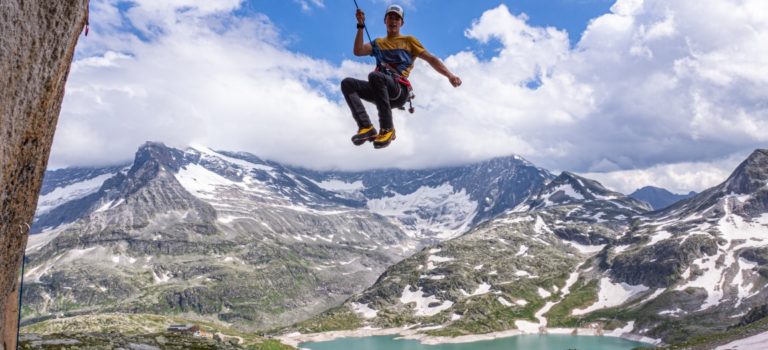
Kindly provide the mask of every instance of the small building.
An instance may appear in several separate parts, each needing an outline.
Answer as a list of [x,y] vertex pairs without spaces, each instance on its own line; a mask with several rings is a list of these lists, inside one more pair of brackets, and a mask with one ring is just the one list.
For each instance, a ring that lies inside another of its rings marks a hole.
[[178,333],[191,334],[200,333],[200,329],[199,325],[185,324],[175,324],[177,325],[172,325],[167,328],[168,333],[169,332]]

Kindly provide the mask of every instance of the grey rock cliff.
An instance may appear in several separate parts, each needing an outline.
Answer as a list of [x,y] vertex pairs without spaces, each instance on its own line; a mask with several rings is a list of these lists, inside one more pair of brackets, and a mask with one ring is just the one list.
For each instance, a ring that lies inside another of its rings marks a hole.
[[64,87],[70,67],[75,47],[81,30],[86,23],[88,0],[46,1],[3,0],[0,5],[0,84],[4,87],[0,97],[0,211],[0,233],[3,244],[0,248],[0,331],[2,337],[0,348],[15,348],[17,301],[17,277],[27,238],[29,227],[33,217],[64,93]]

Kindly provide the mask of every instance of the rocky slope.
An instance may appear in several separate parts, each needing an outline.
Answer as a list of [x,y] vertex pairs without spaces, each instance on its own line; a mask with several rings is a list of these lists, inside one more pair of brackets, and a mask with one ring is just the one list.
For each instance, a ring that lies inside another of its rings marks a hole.
[[180,150],[151,142],[140,148],[131,167],[116,167],[87,171],[72,169],[52,174],[32,229],[40,233],[31,237],[27,252],[29,259],[25,272],[24,307],[25,322],[35,322],[53,315],[108,312],[193,313],[228,322],[247,328],[262,328],[288,324],[334,306],[373,283],[383,270],[427,244],[458,236],[494,213],[514,207],[551,177],[549,173],[515,157],[494,160],[473,166],[425,171],[380,171],[365,173],[316,172],[288,167],[244,153],[216,152],[201,146]]
[[606,277],[634,285],[643,285],[654,289],[657,296],[644,305],[632,309],[637,315],[637,331],[672,341],[682,339],[692,334],[721,330],[736,323],[753,307],[765,304],[768,300],[766,256],[768,249],[768,150],[757,150],[735,170],[725,182],[642,220],[622,240],[619,245],[601,254],[600,267]]
[[595,182],[565,172],[542,189],[538,194],[506,214],[478,227],[461,237],[427,248],[387,270],[372,287],[348,300],[343,307],[295,327],[305,332],[326,328],[327,320],[348,319],[335,324],[355,324],[387,327],[420,324],[431,334],[448,335],[489,332],[516,328],[528,332],[536,332],[544,326],[551,328],[589,328],[674,343],[695,335],[721,331],[736,324],[754,307],[766,304],[768,296],[766,264],[768,248],[768,151],[758,150],[753,153],[724,183],[659,212],[650,212],[644,203],[606,190]]

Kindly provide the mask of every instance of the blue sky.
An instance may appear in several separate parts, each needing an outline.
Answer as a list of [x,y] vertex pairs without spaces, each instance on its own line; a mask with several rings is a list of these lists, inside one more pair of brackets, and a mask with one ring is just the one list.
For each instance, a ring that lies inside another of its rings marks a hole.
[[[353,0],[90,0],[91,34],[78,42],[50,160],[51,167],[107,165],[130,161],[137,147],[150,140],[181,148],[198,143],[215,149],[250,152],[264,158],[312,168],[356,170],[388,167],[415,168],[455,165],[515,154],[552,171],[568,170],[591,177],[625,193],[648,184],[680,192],[699,191],[723,181],[738,163],[756,148],[768,148],[768,22],[768,0],[526,0],[516,1],[458,0],[402,0],[407,12],[404,33],[415,35],[464,82],[458,89],[419,59],[409,78],[416,88],[415,115],[394,111],[398,139],[385,150],[352,146],[348,138],[357,130],[338,88],[344,77],[364,78],[371,69],[372,59],[352,57],[351,48],[355,32]],[[360,0],[373,36],[384,35],[382,20],[386,0]],[[365,105],[375,122],[376,110],[372,105]]]
[[[510,1],[488,0],[421,0],[414,4],[405,3],[406,15],[406,25],[401,32],[418,37],[429,51],[441,57],[469,48],[478,51],[493,50],[493,45],[480,45],[464,36],[464,30],[486,10],[504,3],[514,14],[526,13],[530,24],[543,27],[550,26],[568,31],[571,44],[576,44],[590,20],[608,12],[613,2],[609,0],[525,0]],[[289,48],[320,58],[336,62],[352,58],[351,45],[355,33],[354,0],[326,0],[323,7],[309,5],[309,10],[301,10],[301,4],[295,1],[249,0],[240,10],[243,15],[259,12],[266,14],[287,39]],[[383,23],[383,12],[389,2],[365,0],[357,1],[366,14],[370,35],[374,38],[385,34]]]

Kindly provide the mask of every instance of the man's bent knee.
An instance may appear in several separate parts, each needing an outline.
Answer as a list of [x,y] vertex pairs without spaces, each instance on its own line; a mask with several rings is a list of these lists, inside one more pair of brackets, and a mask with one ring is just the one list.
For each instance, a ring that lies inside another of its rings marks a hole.
[[355,82],[353,78],[346,78],[341,81],[341,89],[343,94],[347,94],[353,92],[354,92]]
[[375,84],[376,83],[381,83],[385,82],[386,78],[386,77],[383,73],[376,71],[372,71],[374,72],[369,73],[368,78],[369,83]]

